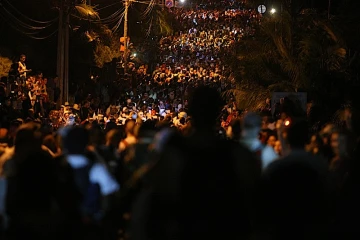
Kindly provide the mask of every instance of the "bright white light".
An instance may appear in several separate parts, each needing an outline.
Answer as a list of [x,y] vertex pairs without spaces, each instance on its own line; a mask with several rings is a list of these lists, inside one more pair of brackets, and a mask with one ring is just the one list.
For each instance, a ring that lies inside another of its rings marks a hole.
[[133,57],[136,57],[138,55],[135,53],[133,53]]
[[180,0],[180,3],[185,3],[186,0]]
[[272,14],[276,13],[276,9],[272,8],[270,11],[271,15]]

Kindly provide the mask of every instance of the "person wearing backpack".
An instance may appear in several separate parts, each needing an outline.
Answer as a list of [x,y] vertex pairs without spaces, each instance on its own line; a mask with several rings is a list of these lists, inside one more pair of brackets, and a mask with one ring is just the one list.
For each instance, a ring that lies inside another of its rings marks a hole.
[[74,183],[79,194],[80,194],[79,209],[82,219],[82,224],[84,228],[84,233],[91,238],[96,238],[96,236],[103,237],[105,222],[108,218],[110,212],[114,210],[116,195],[121,188],[114,178],[109,172],[105,164],[94,155],[86,151],[89,141],[89,133],[85,128],[79,127],[72,127],[67,130],[62,139],[64,154],[62,157],[70,166],[72,170]]

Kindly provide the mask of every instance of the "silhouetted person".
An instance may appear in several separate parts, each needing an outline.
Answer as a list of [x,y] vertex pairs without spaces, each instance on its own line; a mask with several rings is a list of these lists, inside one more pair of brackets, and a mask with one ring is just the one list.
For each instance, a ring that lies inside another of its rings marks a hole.
[[[152,165],[153,158],[152,153],[152,149],[151,145],[153,142],[156,131],[155,126],[156,122],[149,120],[141,125],[138,132],[137,136],[138,142],[128,147],[127,151],[123,152],[123,165],[121,171],[117,171],[122,175],[123,181],[121,195],[122,195],[121,202],[121,212],[123,216],[128,216],[132,213],[132,208],[134,200],[138,198],[139,193],[148,186],[146,180],[146,170],[150,164]],[[121,227],[126,230],[129,222],[127,217],[125,217]],[[142,213],[140,214],[143,215],[143,208],[137,209],[137,206],[134,208]],[[137,234],[142,234],[142,232],[135,232],[135,238],[138,239]],[[156,224],[155,222],[152,224]],[[151,225],[150,223],[147,225]],[[124,235],[126,234],[124,231]]]
[[[338,196],[336,208],[336,216],[334,224],[332,227],[332,235],[340,237],[344,239],[353,239],[358,238],[358,227],[360,222],[358,217],[360,213],[360,204],[359,206],[360,196],[359,192],[360,184],[360,160],[359,162],[360,154],[360,112],[356,110],[352,110],[351,114],[346,121],[346,128],[351,131],[347,139],[348,143],[347,147],[350,157],[346,171],[346,177],[343,182]],[[339,142],[343,145],[343,140]]]
[[240,142],[239,141],[241,137],[241,131],[242,131],[241,127],[241,123],[240,119],[235,119],[231,121],[230,125],[227,130],[227,136],[231,139],[236,142]]
[[[183,139],[175,137],[169,139],[162,152],[158,163],[150,174],[154,176],[152,183],[144,194],[143,199],[139,199],[137,207],[142,206],[144,215],[133,217],[138,221],[143,221],[143,225],[133,229],[133,239],[235,239],[249,235],[251,231],[252,195],[255,185],[261,171],[257,161],[250,152],[236,143],[220,139],[216,136],[215,127],[216,121],[221,109],[222,103],[220,95],[216,90],[206,87],[200,87],[194,91],[190,104],[189,110],[193,120],[194,131],[192,135]],[[166,138],[165,134],[158,139]]]
[[64,155],[60,157],[59,161],[69,165],[73,173],[73,182],[80,196],[80,199],[78,209],[81,215],[83,231],[82,234],[85,239],[94,239],[101,238],[104,233],[104,229],[108,227],[106,224],[115,204],[115,195],[118,191],[120,187],[108,170],[105,163],[94,154],[90,154],[87,150],[88,145],[90,142],[89,132],[85,129],[80,127],[71,127],[65,133],[62,139],[62,142]]
[[12,158],[5,163],[4,172],[7,182],[6,211],[9,218],[9,238],[19,239],[23,238],[42,239],[56,238],[54,236],[58,230],[61,219],[57,219],[60,215],[56,208],[54,208],[56,201],[56,182],[55,165],[51,157],[47,152],[42,150],[41,143],[41,134],[37,125],[33,123],[28,123],[21,126],[17,132],[15,140],[15,152]]
[[327,165],[325,160],[318,158],[310,153],[305,152],[304,148],[308,137],[308,126],[306,121],[293,122],[286,132],[287,136],[286,141],[290,149],[290,154],[270,164],[264,173],[263,182],[263,195],[259,199],[260,212],[263,212],[260,220],[262,226],[273,239],[312,239],[325,238],[328,225],[328,204]]

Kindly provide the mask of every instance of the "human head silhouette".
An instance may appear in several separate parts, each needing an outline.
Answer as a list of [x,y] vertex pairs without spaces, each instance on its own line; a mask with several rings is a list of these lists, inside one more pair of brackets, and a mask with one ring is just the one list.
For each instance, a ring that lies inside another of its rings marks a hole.
[[248,112],[244,117],[242,123],[242,127],[243,129],[242,134],[244,138],[258,138],[258,136],[261,130],[262,120],[260,116],[256,113],[252,112]]
[[290,148],[295,149],[304,149],[306,142],[307,144],[308,138],[308,133],[309,129],[308,128],[308,124],[306,120],[299,120],[290,125],[287,132],[287,141],[290,146]]
[[205,86],[202,86],[195,89],[190,99],[189,106],[189,112],[192,117],[194,125],[196,129],[206,129],[214,127],[216,123],[216,120],[219,115],[222,105],[222,101],[223,102],[219,93],[216,89]]
[[63,138],[63,146],[65,151],[69,154],[81,154],[85,153],[86,148],[89,142],[89,133],[85,128],[79,127],[71,127],[68,131]]
[[15,146],[15,152],[18,153],[24,153],[29,151],[33,152],[41,149],[41,138],[40,125],[37,124],[33,122],[29,122],[20,126],[16,133],[14,144]]

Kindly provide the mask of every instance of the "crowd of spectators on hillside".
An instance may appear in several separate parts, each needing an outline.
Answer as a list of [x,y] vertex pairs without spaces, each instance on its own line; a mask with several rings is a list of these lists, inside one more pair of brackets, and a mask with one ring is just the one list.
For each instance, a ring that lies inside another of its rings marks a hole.
[[[164,118],[167,112],[175,115],[184,110],[187,104],[188,96],[196,86],[207,85],[217,88],[219,92],[223,92],[234,87],[234,80],[229,69],[223,62],[224,57],[229,53],[234,42],[241,40],[243,36],[252,34],[252,25],[257,23],[259,16],[253,10],[249,10],[239,5],[227,4],[216,10],[211,11],[212,7],[203,5],[190,11],[182,9],[173,11],[175,15],[181,22],[181,29],[172,36],[162,38],[160,42],[159,63],[155,70],[151,73],[146,65],[135,68],[135,64],[129,67],[132,74],[130,87],[125,91],[126,95],[120,96],[109,93],[113,90],[102,84],[96,77],[85,84],[96,90],[90,93],[83,90],[86,88],[79,87],[75,94],[75,98],[71,102],[76,107],[68,108],[69,103],[57,103],[59,95],[58,79],[48,79],[43,77],[41,73],[14,84],[11,88],[11,93],[4,103],[2,116],[11,119],[18,117],[51,123],[55,127],[66,125],[69,117],[76,118],[76,122],[80,123],[85,120],[91,121],[99,115],[106,119],[115,118],[117,124],[123,124],[124,115],[129,119],[135,114],[140,116],[144,115],[146,119],[155,117],[159,119]],[[42,88],[41,93],[38,89],[38,85]],[[111,114],[107,109],[112,108]],[[202,16],[198,19],[194,16]],[[187,21],[181,19],[185,17]],[[64,106],[59,109],[60,105]]]
[[253,34],[253,25],[258,23],[260,16],[253,10],[246,9],[235,1],[217,1],[200,5],[189,11],[184,9],[172,10],[182,25],[182,30],[160,41],[160,62],[152,74],[146,65],[137,68],[131,66],[132,75],[129,88],[116,99],[96,76],[90,83],[96,90],[93,95],[78,88],[71,104],[57,102],[60,93],[57,78],[47,80],[41,73],[14,81],[10,87],[1,85],[7,95],[0,109],[0,239],[106,239],[132,239],[136,240],[159,239],[328,239],[341,235],[341,240],[357,231],[360,210],[358,202],[359,174],[359,118],[356,109],[344,108],[341,124],[319,124],[315,130],[309,127],[307,114],[293,98],[284,98],[274,112],[268,100],[257,113],[237,108],[234,98],[224,99],[221,94],[235,85],[223,60],[233,43],[245,36]]

